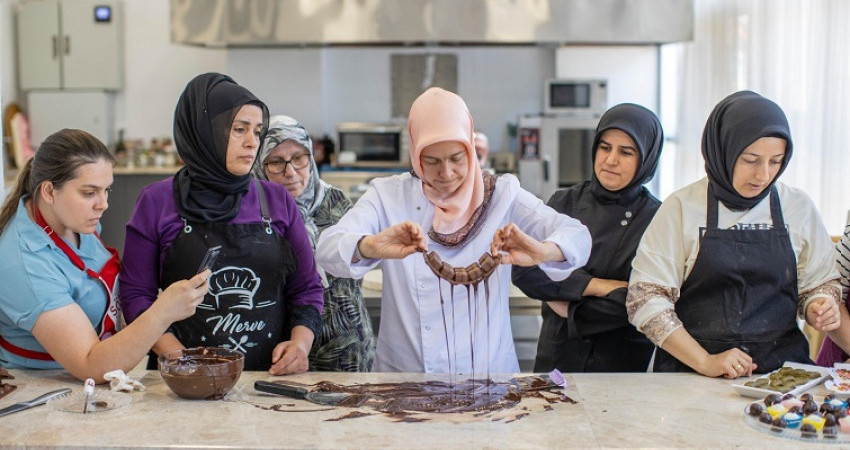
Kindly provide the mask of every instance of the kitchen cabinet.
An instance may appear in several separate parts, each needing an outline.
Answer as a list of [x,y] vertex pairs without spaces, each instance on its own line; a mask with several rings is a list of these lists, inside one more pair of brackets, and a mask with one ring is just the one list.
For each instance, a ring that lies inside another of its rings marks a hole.
[[87,89],[120,90],[123,84],[123,33],[122,4],[115,1],[61,0],[20,2],[17,6],[17,33],[19,80],[21,90],[46,89]]

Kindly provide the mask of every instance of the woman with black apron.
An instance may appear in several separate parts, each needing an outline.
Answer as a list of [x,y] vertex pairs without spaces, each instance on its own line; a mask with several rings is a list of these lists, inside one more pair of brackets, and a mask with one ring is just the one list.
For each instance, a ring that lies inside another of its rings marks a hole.
[[513,283],[531,298],[543,300],[542,311],[543,319],[533,371],[546,372],[556,369],[572,372],[646,372],[654,345],[629,323],[625,307],[626,289],[632,261],[641,237],[661,202],[643,186],[654,177],[664,140],[661,123],[654,113],[641,106],[627,103],[612,107],[600,118],[592,148],[594,168],[591,180],[554,193],[547,204],[557,211],[580,220],[591,232],[593,246],[588,263],[563,281],[554,282],[538,268],[514,266],[512,270]]
[[840,288],[833,257],[833,245],[813,203],[804,192],[777,182],[792,156],[792,142],[786,117],[777,104],[751,91],[741,91],[727,97],[714,108],[704,129],[702,148],[707,177],[677,191],[665,200],[646,231],[634,260],[626,305],[630,322],[660,347],[655,354],[654,371],[696,371],[707,376],[732,378],[775,370],[787,361],[811,363],[808,344],[797,323],[798,315],[818,330],[829,331],[838,328]]
[[141,192],[127,229],[125,245],[126,263],[122,271],[121,302],[129,322],[151,305],[154,292],[172,281],[196,272],[209,250],[217,254],[209,281],[209,292],[193,316],[175,323],[154,347],[155,353],[196,346],[220,346],[245,353],[245,370],[269,370],[274,374],[297,373],[308,370],[307,358],[314,336],[320,331],[323,294],[309,239],[295,203],[282,186],[251,179],[250,172],[268,123],[268,109],[255,96],[225,75],[205,73],[192,80],[181,95],[175,114],[174,136],[178,154],[186,164],[175,176],[148,186]]

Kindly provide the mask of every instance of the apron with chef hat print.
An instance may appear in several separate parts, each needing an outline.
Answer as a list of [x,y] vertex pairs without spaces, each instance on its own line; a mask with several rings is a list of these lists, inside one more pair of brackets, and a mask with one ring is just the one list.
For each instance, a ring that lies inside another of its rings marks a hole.
[[245,354],[245,370],[268,370],[271,365],[272,351],[278,343],[289,339],[286,304],[283,294],[287,279],[295,272],[297,265],[295,253],[289,242],[272,228],[264,191],[259,182],[254,182],[257,188],[262,217],[260,222],[244,224],[214,223],[192,223],[184,220],[184,227],[175,239],[164,260],[160,285],[162,289],[177,281],[193,277],[209,247],[221,246],[221,251],[211,269],[212,273],[208,281],[209,291],[193,316],[173,324],[169,330],[187,347],[216,346],[239,351]]
[[[718,202],[709,187],[706,228],[701,230],[699,251],[693,269],[682,285],[680,298],[675,304],[675,310],[684,327],[703,348],[711,354],[717,354],[732,348],[740,348],[751,356],[759,373],[770,372],[780,367],[787,361],[812,364],[807,341],[796,321],[798,296],[797,281],[797,261],[783,217],[776,188],[772,187],[769,195],[772,227],[739,227],[735,229],[718,229]],[[689,367],[658,347],[655,359],[654,372],[693,371]]]

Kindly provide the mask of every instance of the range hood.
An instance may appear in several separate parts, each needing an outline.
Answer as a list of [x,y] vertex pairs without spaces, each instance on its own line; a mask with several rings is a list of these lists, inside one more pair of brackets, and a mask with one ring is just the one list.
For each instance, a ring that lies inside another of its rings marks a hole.
[[174,43],[216,47],[288,47],[342,45],[528,45],[551,44],[649,44],[691,40],[693,36],[693,0],[171,0],[171,38]]

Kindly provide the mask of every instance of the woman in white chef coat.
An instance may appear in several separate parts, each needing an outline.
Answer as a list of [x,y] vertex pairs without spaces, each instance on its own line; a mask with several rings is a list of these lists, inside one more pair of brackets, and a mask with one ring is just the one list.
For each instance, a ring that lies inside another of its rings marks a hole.
[[654,371],[695,371],[707,376],[732,378],[774,370],[787,361],[811,363],[806,340],[796,322],[798,314],[818,330],[830,331],[838,328],[840,288],[833,257],[833,246],[814,204],[804,192],[777,182],[792,156],[792,142],[786,117],[777,104],[751,91],[740,91],[729,96],[716,105],[705,126],[702,145],[707,177],[677,191],[665,200],[644,234],[634,260],[626,304],[630,322],[660,347],[655,354]]
[[323,231],[317,247],[317,262],[328,272],[337,277],[360,278],[381,262],[383,273],[382,311],[374,370],[416,372],[517,372],[519,368],[510,327],[508,297],[510,266],[502,265],[480,289],[453,288],[433,275],[419,251],[436,251],[444,262],[464,268],[489,251],[499,255],[502,264],[537,265],[554,280],[561,280],[587,261],[591,244],[588,230],[577,221],[554,211],[520,186],[515,176],[482,174],[473,145],[473,120],[461,97],[438,88],[430,88],[413,103],[409,116],[410,153],[413,172],[374,180],[367,192],[337,224]]

